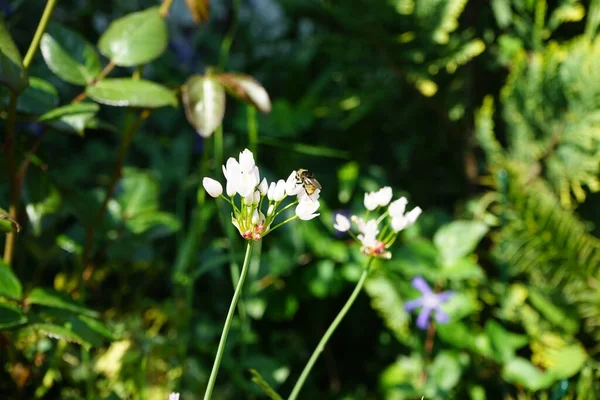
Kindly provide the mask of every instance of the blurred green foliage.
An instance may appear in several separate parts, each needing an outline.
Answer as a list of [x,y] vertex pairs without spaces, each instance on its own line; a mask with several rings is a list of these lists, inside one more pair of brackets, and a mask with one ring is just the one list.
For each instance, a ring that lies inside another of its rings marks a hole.
[[[220,177],[223,160],[247,147],[254,151],[262,172],[270,181],[300,167],[311,168],[322,184],[320,218],[301,224],[288,224],[258,245],[230,334],[214,399],[286,397],[317,342],[347,298],[366,261],[358,249],[332,228],[334,213],[360,210],[364,192],[388,185],[425,211],[392,249],[393,259],[377,261],[362,293],[321,356],[300,396],[309,399],[600,399],[600,242],[597,231],[600,148],[600,38],[600,2],[567,0],[393,0],[371,1],[175,0],[164,18],[156,1],[59,0],[31,65],[22,65],[46,4],[39,0],[0,1],[0,122],[2,133],[0,224],[4,236],[17,238],[12,258],[0,264],[0,393],[1,399],[166,399],[175,390],[184,400],[202,398],[243,254],[243,241],[235,232],[223,203],[207,199],[200,182],[204,176]],[[429,332],[419,331],[402,305],[419,294],[409,284],[418,274],[441,289],[457,293],[445,307],[452,321]],[[269,94],[273,105],[262,102],[261,84]],[[18,188],[16,216],[10,211]],[[225,98],[225,90],[245,103]]]

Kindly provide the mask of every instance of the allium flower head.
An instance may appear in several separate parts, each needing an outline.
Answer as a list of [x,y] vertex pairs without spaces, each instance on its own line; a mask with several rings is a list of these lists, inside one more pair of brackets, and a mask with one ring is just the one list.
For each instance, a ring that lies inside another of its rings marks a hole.
[[[260,179],[259,169],[250,150],[246,149],[239,154],[238,159],[231,157],[222,168],[226,181],[225,189],[227,197],[223,196],[223,186],[217,181],[208,177],[203,178],[203,186],[210,196],[223,198],[229,202],[233,209],[231,222],[238,230],[241,236],[247,240],[259,240],[270,231],[295,218],[303,220],[310,220],[319,215],[316,211],[319,207],[319,189],[309,196],[303,189],[302,183],[297,181],[296,170],[292,172],[287,180],[280,179],[276,182],[269,183],[266,178]],[[296,203],[295,216],[271,228],[272,224],[277,216],[286,209]],[[290,204],[284,207],[278,213],[278,209],[285,198],[292,196],[297,198]],[[267,203],[265,207],[266,215],[261,210],[263,203]]]
[[417,318],[416,324],[420,329],[425,330],[428,328],[432,311],[435,311],[435,318],[438,323],[443,324],[449,322],[449,315],[441,309],[441,305],[449,300],[453,295],[453,291],[447,291],[440,293],[434,293],[423,277],[417,276],[412,281],[412,286],[421,292],[422,297],[406,302],[404,306],[405,310],[409,312],[421,306],[421,310]]
[[[417,207],[409,213],[404,215],[405,206],[408,202],[405,198],[401,198],[391,203],[393,193],[391,187],[384,187],[377,191],[364,194],[364,204],[367,211],[367,215],[372,211],[379,210],[389,205],[388,209],[368,220],[354,215],[350,218],[357,228],[358,233],[356,234],[351,231],[352,224],[348,218],[341,214],[335,214],[334,228],[339,231],[343,232],[347,232],[361,244],[361,249],[364,254],[374,257],[391,259],[391,252],[387,250],[393,243],[397,236],[399,231],[413,224],[421,213],[421,209]],[[402,221],[403,227],[398,223]]]

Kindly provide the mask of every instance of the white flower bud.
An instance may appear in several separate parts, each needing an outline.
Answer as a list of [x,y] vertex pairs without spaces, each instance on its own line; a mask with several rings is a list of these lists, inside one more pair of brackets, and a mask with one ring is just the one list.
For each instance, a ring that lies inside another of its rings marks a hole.
[[273,214],[274,210],[274,206],[275,205],[271,204],[268,209],[267,214],[267,216],[271,216]]
[[378,205],[377,197],[377,193],[375,192],[368,192],[370,193],[365,193],[364,198],[364,205],[367,210],[371,211],[376,209]]
[[268,185],[266,178],[263,178],[263,179],[258,187],[258,191],[259,190],[261,195],[266,195],[268,191],[269,186]]
[[260,217],[258,211],[255,209],[252,215],[252,223],[253,225],[257,225],[260,221]]
[[351,224],[349,219],[345,216],[339,213],[335,215],[335,222],[333,226],[335,229],[341,232],[345,232],[349,230],[351,228]]
[[203,186],[208,194],[212,197],[219,197],[223,192],[223,188],[221,184],[217,181],[211,178],[207,177],[203,178]]
[[388,210],[389,210],[389,214],[392,218],[396,217],[400,217],[404,215],[405,209],[408,202],[408,201],[405,197],[401,197],[390,204]]
[[268,189],[267,195],[268,199],[272,201],[274,199],[274,195],[275,189],[277,184],[275,182],[271,182],[271,183]]
[[273,200],[278,201],[279,201],[283,200],[286,196],[286,182],[282,179],[280,179],[277,183],[274,189],[273,198]]

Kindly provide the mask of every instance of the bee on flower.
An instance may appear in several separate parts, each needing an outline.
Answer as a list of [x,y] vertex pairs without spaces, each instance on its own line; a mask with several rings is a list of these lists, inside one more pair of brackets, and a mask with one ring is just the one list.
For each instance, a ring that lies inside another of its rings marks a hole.
[[[391,259],[391,253],[388,249],[394,242],[400,231],[414,224],[422,212],[420,207],[413,208],[410,212],[406,213],[407,199],[402,197],[392,202],[393,194],[391,187],[384,187],[377,191],[365,193],[364,198],[364,205],[367,210],[365,218],[354,215],[349,218],[339,213],[335,215],[334,228],[341,232],[346,232],[361,244],[361,251],[368,256],[387,259]],[[358,235],[351,231],[352,222],[357,227]],[[368,219],[373,211],[377,212],[377,216]]]
[[[309,192],[305,189],[297,171],[292,171],[287,180],[280,179],[269,184],[264,177],[261,181],[259,169],[250,150],[246,149],[239,154],[238,161],[231,156],[222,168],[226,181],[225,192],[227,196],[223,195],[223,187],[220,182],[208,177],[203,178],[203,185],[207,193],[214,198],[221,197],[230,203],[232,207],[232,223],[238,230],[241,236],[246,240],[253,240],[258,241],[268,233],[294,219],[309,220],[318,216],[320,185]],[[276,217],[295,204],[295,215],[271,227]],[[288,197],[295,197],[292,202],[282,207],[282,202]],[[266,209],[266,214],[262,211]]]

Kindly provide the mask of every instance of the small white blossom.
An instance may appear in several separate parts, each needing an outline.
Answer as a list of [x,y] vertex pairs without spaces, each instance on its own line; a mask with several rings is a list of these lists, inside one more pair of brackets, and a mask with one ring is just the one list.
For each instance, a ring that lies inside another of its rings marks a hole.
[[364,198],[364,205],[367,210],[372,211],[376,209],[378,204],[376,194],[376,192],[368,192],[370,193],[365,193]]
[[405,197],[401,197],[390,204],[388,209],[389,213],[389,214],[392,218],[401,217],[402,217],[405,211],[408,201]]
[[375,192],[365,193],[364,198],[364,202],[365,208],[370,211],[374,210],[378,207],[383,207],[387,206],[390,202],[393,196],[393,192],[391,187],[385,187]]
[[180,395],[181,394],[177,393],[174,392],[169,395],[169,399],[167,400],[179,400]]
[[351,227],[351,223],[349,219],[345,216],[339,213],[335,215],[335,219],[334,228],[339,231],[342,232],[347,232]]
[[274,206],[275,205],[271,204],[268,209],[267,214],[268,218],[269,217],[273,214],[274,210]]
[[365,246],[371,247],[377,245],[377,236],[379,232],[376,219],[372,219],[366,222],[361,218],[357,218],[357,224],[361,233],[357,237],[361,242]]
[[296,207],[295,212],[299,219],[304,220],[310,220],[320,215],[319,213],[315,213],[318,209],[320,205],[318,201],[305,200],[307,201],[301,201]]
[[391,224],[393,230],[397,232],[406,228],[414,224],[422,212],[422,210],[420,207],[416,207],[408,213],[404,215],[400,214],[392,217]]
[[207,177],[203,178],[203,186],[208,194],[212,197],[219,197],[223,192],[223,188],[221,184],[217,181],[211,178]]

